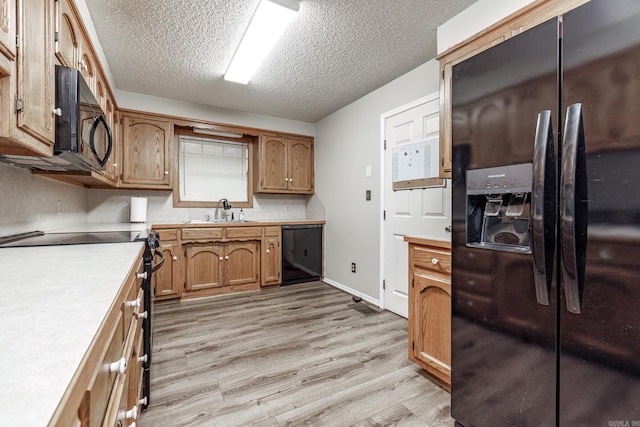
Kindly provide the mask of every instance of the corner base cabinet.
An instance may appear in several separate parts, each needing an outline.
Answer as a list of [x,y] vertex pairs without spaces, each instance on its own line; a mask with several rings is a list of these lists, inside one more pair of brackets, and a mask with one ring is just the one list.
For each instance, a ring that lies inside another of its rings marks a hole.
[[451,247],[450,242],[438,241],[420,238],[404,237],[409,244],[409,298],[408,339],[409,359],[422,367],[436,383],[449,390],[451,386],[451,292]]

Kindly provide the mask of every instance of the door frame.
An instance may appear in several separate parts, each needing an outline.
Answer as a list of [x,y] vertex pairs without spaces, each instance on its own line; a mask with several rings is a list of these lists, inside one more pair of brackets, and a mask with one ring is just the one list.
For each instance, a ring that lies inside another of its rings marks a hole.
[[387,118],[425,103],[438,99],[440,95],[440,91],[436,91],[383,113],[380,116],[380,183],[379,181],[380,197],[379,216],[381,220],[379,233],[380,255],[379,263],[380,267],[379,296],[379,300],[380,308],[385,309],[386,307],[384,288],[385,272],[384,264],[385,254],[385,227],[384,210],[386,199],[384,182],[385,176],[385,142],[386,128],[385,123]]

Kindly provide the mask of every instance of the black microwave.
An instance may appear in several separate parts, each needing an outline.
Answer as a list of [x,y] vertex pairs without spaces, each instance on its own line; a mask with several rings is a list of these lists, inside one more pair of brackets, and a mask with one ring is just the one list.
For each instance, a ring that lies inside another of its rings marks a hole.
[[92,171],[103,170],[111,154],[113,141],[112,134],[101,107],[88,86],[80,71],[69,67],[56,66],[56,82],[55,91],[56,107],[54,155],[67,161],[72,165],[69,169]]
[[55,78],[55,97],[56,103],[53,112],[56,116],[55,121],[55,139],[53,149],[54,157],[44,157],[8,154],[0,154],[0,162],[7,163],[15,166],[48,172],[82,171],[87,172],[104,170],[112,151],[112,133],[101,107],[94,96],[81,73],[75,69],[56,65]]

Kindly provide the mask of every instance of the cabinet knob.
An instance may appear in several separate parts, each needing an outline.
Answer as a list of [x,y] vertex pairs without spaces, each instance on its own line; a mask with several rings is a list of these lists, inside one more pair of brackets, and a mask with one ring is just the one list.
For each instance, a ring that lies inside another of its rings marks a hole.
[[87,70],[88,68],[86,61],[83,59],[78,63],[79,69],[83,70]]
[[431,261],[433,265],[437,265],[439,262],[440,261],[436,258],[433,258]]
[[135,307],[139,308],[141,306],[141,302],[140,298],[136,298],[135,300],[129,301],[125,301],[124,305],[126,306],[124,307]]
[[270,253],[270,250],[268,249],[266,249],[266,253]]
[[59,108],[56,108],[52,109],[52,113],[57,116],[62,116],[62,112],[61,108],[57,107]]
[[164,175],[169,175],[169,172],[165,170],[164,173]]
[[140,399],[138,403],[141,405],[147,405],[148,400],[146,396],[144,398]]
[[148,317],[148,313],[149,312],[145,311],[141,313],[136,313],[135,316],[139,319],[147,319]]
[[229,258],[229,256],[225,256],[225,260],[228,260]]
[[142,273],[137,273],[136,277],[139,279],[147,279],[148,276],[146,271]]
[[126,370],[127,366],[127,362],[125,357],[123,357],[117,361],[110,364],[109,365],[109,372],[112,373],[116,372],[122,374],[124,374]]
[[146,354],[144,355],[137,358],[139,359],[137,359],[139,363],[146,363],[148,360],[148,355]]
[[178,259],[178,257],[176,256],[174,256],[172,257],[174,261],[177,261]]
[[118,414],[118,420],[134,419],[137,418],[137,406],[133,406],[130,410],[126,411],[119,411]]
[[222,255],[221,257],[220,255],[219,260],[222,261],[223,259]]

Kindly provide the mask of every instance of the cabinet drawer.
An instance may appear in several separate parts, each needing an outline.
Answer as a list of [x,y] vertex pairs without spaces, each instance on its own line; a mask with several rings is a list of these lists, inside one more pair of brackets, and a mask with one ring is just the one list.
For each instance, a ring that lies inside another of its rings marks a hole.
[[413,254],[412,252],[413,260],[413,264],[429,270],[431,270],[446,274],[451,274],[451,256],[449,251],[413,245]]
[[267,237],[275,237],[279,236],[281,231],[281,227],[277,226],[270,226],[268,227],[264,227],[264,236]]
[[222,239],[223,235],[223,228],[186,228],[182,230],[182,238],[183,242],[196,241],[206,241],[217,240]]
[[262,227],[227,227],[226,230],[226,238],[229,239],[247,238],[256,237],[262,237]]
[[103,420],[107,404],[116,378],[119,374],[115,371],[111,373],[110,368],[111,364],[120,360],[123,354],[124,343],[123,326],[123,314],[119,311],[111,336],[108,341],[107,349],[101,362],[98,367],[98,371],[93,382],[89,387],[90,401],[90,420]]
[[153,230],[158,232],[160,240],[161,243],[178,240],[177,239],[177,229],[168,229],[164,230]]

